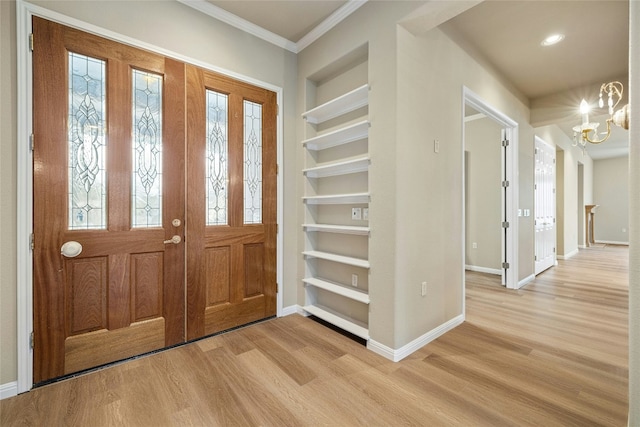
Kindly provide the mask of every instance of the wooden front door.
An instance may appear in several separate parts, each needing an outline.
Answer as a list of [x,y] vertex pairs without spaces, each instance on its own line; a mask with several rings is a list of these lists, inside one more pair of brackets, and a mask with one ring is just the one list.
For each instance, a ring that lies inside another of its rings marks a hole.
[[187,269],[187,338],[192,339],[244,324],[276,314],[276,147],[275,130],[276,104],[275,93],[229,79],[218,74],[192,66],[187,66],[188,93],[187,106],[187,164],[188,176],[187,206],[189,214],[189,237],[187,241],[187,252],[199,256],[188,256]]
[[[230,289],[217,289],[226,270],[220,258],[195,248],[190,241],[202,241],[204,213],[190,210],[205,206],[186,205],[186,193],[194,200],[194,191],[207,191],[202,174],[186,170],[185,153],[189,146],[189,158],[206,155],[203,151],[195,152],[187,142],[187,118],[205,115],[205,105],[191,106],[187,117],[187,100],[195,96],[187,93],[187,64],[34,17],[33,85],[34,173],[34,381],[35,383],[183,342],[187,339],[186,319],[198,317],[192,311],[202,306],[201,297],[216,302]],[[235,291],[224,316],[210,319],[218,326],[189,330],[189,340],[230,326],[229,316],[239,322],[260,319],[275,313],[275,187],[268,176],[275,168],[275,129],[265,117],[262,127],[262,150],[273,149],[273,155],[260,151],[264,162],[260,179],[262,224],[250,224],[264,240],[234,234],[234,243],[242,242],[242,258],[233,255],[230,260],[244,264],[229,266],[229,277],[245,280],[244,301],[264,300],[259,304],[236,304],[239,294]],[[228,182],[245,182],[243,168],[229,167]],[[189,273],[189,279],[197,283],[185,285],[186,264],[204,269],[201,274]],[[229,206],[234,206],[237,189],[230,183]],[[262,115],[276,113],[270,103],[262,108]],[[221,235],[206,235],[207,246]],[[237,162],[233,156],[235,148],[229,147],[229,162]],[[200,277],[219,279],[200,282]],[[256,106],[263,100],[251,98]],[[190,162],[197,170],[198,161]],[[234,214],[229,212],[230,225]]]

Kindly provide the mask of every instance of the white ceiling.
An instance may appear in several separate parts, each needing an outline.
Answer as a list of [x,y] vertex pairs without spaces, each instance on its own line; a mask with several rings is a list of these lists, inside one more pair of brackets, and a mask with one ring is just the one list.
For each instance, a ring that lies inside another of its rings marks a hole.
[[[526,98],[532,102],[560,92],[569,92],[615,79],[626,78],[628,71],[628,0],[551,1],[539,0],[486,0],[442,25],[442,29],[464,47],[480,57],[501,74]],[[360,0],[178,0],[294,52],[300,51],[367,1]],[[619,150],[606,154],[609,147],[627,147],[627,132],[617,129],[610,140],[598,146],[589,147],[589,154],[595,158],[619,155]],[[540,43],[544,37],[557,32],[565,34],[565,39],[557,45],[543,48]],[[575,122],[556,122],[571,136],[571,127],[580,121],[576,106]],[[596,117],[604,128],[604,116]],[[597,99],[597,93],[592,93],[592,99]]]
[[345,4],[347,0],[282,0],[278,1],[270,0],[206,0],[210,3],[246,20],[295,43],[324,21],[333,13]]
[[[445,25],[454,29],[475,48],[528,98],[532,99],[582,86],[606,81],[611,78],[626,75],[628,71],[628,1],[485,1],[451,20]],[[545,47],[541,45],[542,39],[553,33],[565,34],[565,39],[556,45]]]

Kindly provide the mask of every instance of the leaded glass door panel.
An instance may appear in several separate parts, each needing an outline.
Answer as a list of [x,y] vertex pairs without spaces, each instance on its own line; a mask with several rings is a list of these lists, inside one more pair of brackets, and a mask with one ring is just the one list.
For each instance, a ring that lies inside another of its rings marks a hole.
[[187,66],[187,179],[188,183],[187,204],[188,235],[187,244],[187,339],[193,339],[267,317],[276,314],[276,94],[193,66]]
[[[38,383],[59,376],[168,346],[184,341],[184,259],[184,134],[185,65],[174,60],[119,44],[38,18],[34,18],[34,175],[34,381]],[[75,242],[70,247],[82,252],[60,254],[65,242]],[[173,236],[180,236],[180,242],[174,243]]]

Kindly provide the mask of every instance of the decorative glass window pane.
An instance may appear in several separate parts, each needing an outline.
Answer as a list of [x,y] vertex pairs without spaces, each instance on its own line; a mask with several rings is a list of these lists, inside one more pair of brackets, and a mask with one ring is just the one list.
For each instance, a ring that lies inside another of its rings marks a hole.
[[228,152],[227,115],[228,96],[211,90],[206,90],[206,104],[207,118],[205,182],[206,190],[206,225],[228,225],[227,209],[228,201],[227,185],[228,181]]
[[70,52],[68,56],[69,73],[68,164],[68,206],[69,216],[68,223],[69,229],[106,229],[107,221],[105,154],[106,139],[105,135],[106,113],[106,65],[105,61]]
[[244,100],[244,224],[258,224],[262,222],[262,105]]
[[133,105],[132,150],[133,160],[132,193],[132,227],[157,227],[162,226],[162,86],[163,82],[162,76],[134,69],[132,82],[133,88]]

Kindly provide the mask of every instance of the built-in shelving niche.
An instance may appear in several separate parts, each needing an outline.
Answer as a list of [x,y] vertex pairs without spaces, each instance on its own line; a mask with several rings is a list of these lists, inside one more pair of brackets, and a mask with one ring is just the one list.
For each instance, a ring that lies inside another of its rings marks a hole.
[[371,124],[368,117],[369,95],[371,89],[368,83],[368,46],[364,45],[308,78],[305,92],[307,109],[301,117],[305,122],[305,138],[302,142],[305,154],[305,165],[303,169],[305,218],[303,223],[305,272],[303,283],[305,290],[304,311],[364,339],[369,339],[368,318],[370,300],[368,290],[370,264],[368,258],[370,228],[366,219],[352,219],[352,208],[368,209],[370,199],[368,174],[370,163],[368,144],[368,137]]

